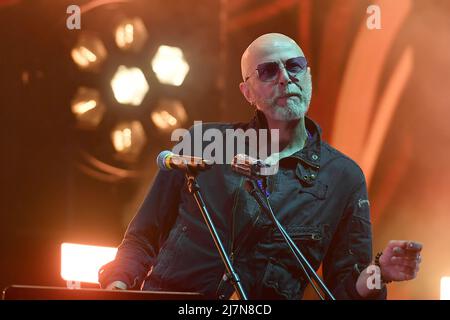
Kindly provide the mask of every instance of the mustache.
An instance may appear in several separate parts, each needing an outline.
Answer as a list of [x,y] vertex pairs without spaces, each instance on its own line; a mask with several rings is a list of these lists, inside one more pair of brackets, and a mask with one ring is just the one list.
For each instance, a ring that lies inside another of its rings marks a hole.
[[276,98],[288,98],[293,96],[301,98],[303,95],[303,94],[296,92],[285,92],[287,93],[283,93],[277,96],[279,97]]

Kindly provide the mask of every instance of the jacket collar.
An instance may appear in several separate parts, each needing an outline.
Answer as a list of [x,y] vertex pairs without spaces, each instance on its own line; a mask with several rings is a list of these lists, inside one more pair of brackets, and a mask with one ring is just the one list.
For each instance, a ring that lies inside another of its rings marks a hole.
[[[305,117],[305,125],[307,130],[309,134],[309,138],[308,138],[304,148],[298,151],[289,157],[295,158],[316,170],[320,168],[322,133],[320,126],[309,117]],[[256,109],[256,113],[254,117],[250,122],[249,127],[257,129],[268,129],[268,124],[265,115],[260,111]],[[270,130],[269,133],[270,136]]]

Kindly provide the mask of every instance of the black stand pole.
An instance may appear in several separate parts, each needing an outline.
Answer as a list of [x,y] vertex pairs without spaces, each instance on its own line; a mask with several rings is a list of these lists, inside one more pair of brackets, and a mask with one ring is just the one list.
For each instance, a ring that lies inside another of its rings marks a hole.
[[315,290],[321,299],[324,300],[324,297],[320,293],[311,278],[312,277],[329,300],[336,300],[332,294],[314,270],[302,253],[277,219],[269,203],[265,197],[264,199],[262,194],[257,187],[253,179],[246,181],[245,186],[246,190],[253,196],[260,206],[264,212],[266,212],[274,224],[279,230],[289,247],[291,251],[294,255],[302,270],[304,274]]
[[199,186],[196,179],[197,173],[195,170],[189,168],[186,174],[188,190],[194,197],[212,237],[218,251],[225,266],[227,274],[228,279],[233,283],[234,288],[237,293],[240,300],[248,300],[247,296],[240,282],[240,279],[238,275],[235,271],[230,260],[220,239],[216,230],[216,229],[201,195]]

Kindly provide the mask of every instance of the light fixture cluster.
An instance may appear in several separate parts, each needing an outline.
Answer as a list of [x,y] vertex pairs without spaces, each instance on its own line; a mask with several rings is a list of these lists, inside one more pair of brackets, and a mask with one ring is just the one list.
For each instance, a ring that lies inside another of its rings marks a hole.
[[[129,66],[119,63],[110,81],[110,85],[114,98],[120,106],[135,108],[141,106],[149,90],[154,90],[154,86],[147,79],[156,78],[161,85],[178,86],[182,85],[189,71],[189,67],[181,48],[161,45],[149,62],[155,77],[148,77],[143,69],[137,66]],[[114,126],[110,135],[111,141],[117,156],[120,160],[132,161],[137,158],[145,146],[147,139],[142,122],[149,120],[162,132],[166,132],[182,126],[187,120],[187,113],[181,101],[164,97],[158,100],[147,119],[137,119],[133,121],[121,121]],[[98,127],[107,110],[107,106],[98,89],[84,86],[78,88],[71,102],[71,109],[77,121],[78,127],[84,129],[94,129]],[[82,72],[92,72],[99,73],[108,57],[108,51],[99,36],[83,31],[80,35],[71,52],[72,59]],[[142,19],[136,17],[124,19],[117,25],[114,31],[115,44],[120,51],[134,53],[142,51],[148,39],[148,32]]]

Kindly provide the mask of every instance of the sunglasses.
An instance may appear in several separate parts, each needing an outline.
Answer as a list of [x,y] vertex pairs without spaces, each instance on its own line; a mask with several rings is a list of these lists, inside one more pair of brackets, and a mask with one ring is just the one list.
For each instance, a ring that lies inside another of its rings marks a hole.
[[[252,76],[255,71],[257,71],[259,80],[266,82],[272,81],[277,77],[280,70],[280,66],[278,62],[268,62],[259,64],[254,72],[246,77],[245,80],[246,81]],[[307,61],[305,57],[297,57],[286,60],[284,67],[290,76],[296,76],[305,72],[307,67]]]

